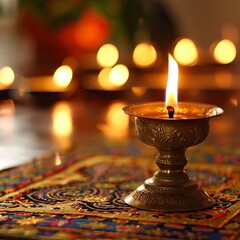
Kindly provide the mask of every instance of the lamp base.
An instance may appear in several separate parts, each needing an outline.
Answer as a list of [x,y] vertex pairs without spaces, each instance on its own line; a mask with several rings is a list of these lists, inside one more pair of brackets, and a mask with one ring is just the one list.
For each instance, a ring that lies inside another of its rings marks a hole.
[[215,201],[201,188],[192,180],[182,185],[178,186],[162,186],[154,185],[154,182],[152,178],[145,180],[145,183],[141,185],[129,195],[124,199],[125,203],[133,207],[146,210],[161,211],[169,212],[182,211],[192,211],[210,208],[215,204]]

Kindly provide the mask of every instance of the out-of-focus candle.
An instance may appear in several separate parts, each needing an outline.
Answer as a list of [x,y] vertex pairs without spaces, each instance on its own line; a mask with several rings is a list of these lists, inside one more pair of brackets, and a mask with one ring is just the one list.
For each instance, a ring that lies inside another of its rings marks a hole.
[[192,66],[196,64],[198,61],[198,51],[196,46],[192,40],[185,38],[183,38],[177,43],[174,49],[174,57],[177,61],[179,63],[182,65],[188,66]]
[[31,92],[60,92],[71,91],[73,86],[72,87],[72,82],[73,74],[72,70],[69,66],[65,65],[63,65],[58,68],[53,75],[41,76],[37,76],[33,77],[23,78],[22,87],[22,91]]
[[60,87],[65,88],[69,85],[72,79],[73,74],[72,70],[69,66],[65,65],[61,66],[55,71],[55,72],[53,76],[53,79],[55,84]]
[[11,67],[7,66],[6,66],[0,69],[0,89],[7,89],[13,84],[15,77],[14,71],[13,71]]

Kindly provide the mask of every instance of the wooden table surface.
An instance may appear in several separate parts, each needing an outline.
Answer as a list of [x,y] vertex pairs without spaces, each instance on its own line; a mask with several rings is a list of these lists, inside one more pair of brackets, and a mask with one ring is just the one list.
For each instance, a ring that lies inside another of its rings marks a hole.
[[[6,168],[14,166],[30,160],[40,155],[50,151],[57,151],[60,149],[68,147],[89,136],[100,135],[107,138],[120,141],[134,136],[133,124],[129,117],[122,112],[121,108],[130,103],[149,101],[164,101],[164,90],[146,90],[143,95],[137,96],[130,90],[111,92],[80,89],[71,98],[52,101],[57,96],[46,94],[34,94],[27,96],[25,100],[3,99],[0,103],[0,153],[1,157],[0,170]],[[205,143],[221,145],[239,146],[240,142],[240,129],[239,125],[240,121],[240,90],[181,90],[179,93],[179,100],[184,101],[188,101],[203,102],[216,105],[224,109],[224,115],[210,120],[210,133]]]

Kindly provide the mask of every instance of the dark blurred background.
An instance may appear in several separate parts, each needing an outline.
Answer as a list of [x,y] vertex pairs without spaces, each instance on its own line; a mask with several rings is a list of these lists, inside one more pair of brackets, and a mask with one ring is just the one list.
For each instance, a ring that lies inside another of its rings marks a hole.
[[[39,86],[31,83],[39,81],[38,76],[52,76],[58,67],[62,65],[70,66],[78,86],[88,89],[100,89],[111,90],[108,74],[111,68],[122,66],[127,67],[128,74],[124,79],[111,87],[115,90],[125,88],[139,87],[164,88],[167,68],[168,53],[172,53],[180,67],[180,83],[180,88],[234,88],[239,87],[239,81],[231,74],[238,72],[239,50],[239,29],[240,21],[238,15],[239,4],[237,0],[221,1],[159,0],[142,1],[138,0],[118,0],[114,1],[106,0],[34,0],[0,0],[0,68],[9,67],[14,71],[14,84],[10,83],[6,88],[13,86],[21,91],[39,91]],[[199,81],[192,79],[192,74],[199,74]],[[210,80],[205,76],[209,71],[212,75]],[[27,79],[34,76],[34,79]]]

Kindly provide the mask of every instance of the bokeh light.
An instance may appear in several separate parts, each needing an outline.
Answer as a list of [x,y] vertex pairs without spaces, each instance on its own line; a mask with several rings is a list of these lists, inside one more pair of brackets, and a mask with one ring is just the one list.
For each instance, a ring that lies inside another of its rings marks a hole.
[[106,90],[112,90],[117,89],[122,86],[126,83],[129,77],[129,72],[128,68],[124,65],[123,64],[119,64],[111,68],[105,68],[101,70],[98,76],[98,83],[100,86],[102,88]]
[[10,68],[12,67],[6,66],[0,69],[0,83],[2,86],[3,87],[8,87],[14,82],[15,76],[14,71]]
[[124,85],[127,81],[129,77],[129,72],[128,68],[124,65],[123,64],[119,64],[115,66],[111,69],[109,76],[114,86],[116,86],[116,87]]
[[146,68],[151,66],[156,62],[157,58],[157,53],[153,45],[149,43],[139,43],[135,48],[133,52],[133,60],[135,64],[139,67]]
[[70,67],[66,65],[63,65],[59,67],[55,72],[53,77],[54,81],[55,82],[57,86],[62,87],[67,87],[70,83],[72,79],[73,73],[71,67]]
[[127,104],[123,102],[113,102],[110,106],[106,114],[105,119],[105,123],[102,124],[98,124],[98,129],[102,131],[107,137],[114,138],[120,138],[125,137],[128,133],[129,121],[129,117],[125,114],[123,113],[122,108]]
[[55,105],[53,111],[52,115],[53,123],[53,132],[54,136],[59,137],[68,137],[71,135],[73,126],[72,125],[72,112],[70,107],[68,103],[63,101]]
[[100,72],[98,76],[98,83],[102,89],[106,90],[110,90],[114,88],[114,86],[109,76],[110,74],[111,68],[103,68]]
[[227,39],[224,39],[217,43],[213,50],[213,56],[216,62],[222,64],[228,64],[232,62],[233,62],[236,57],[236,48],[233,42]]
[[182,65],[188,66],[192,66],[196,64],[198,60],[198,51],[196,46],[192,40],[186,38],[179,40],[174,49],[173,55],[177,62]]
[[112,67],[118,61],[119,55],[118,48],[111,44],[105,44],[98,50],[97,55],[97,60],[98,64],[102,67]]

